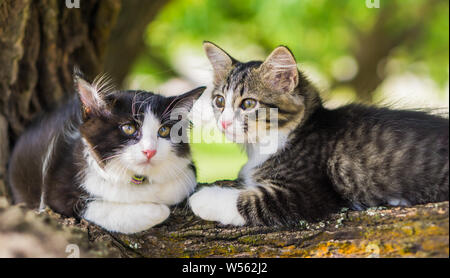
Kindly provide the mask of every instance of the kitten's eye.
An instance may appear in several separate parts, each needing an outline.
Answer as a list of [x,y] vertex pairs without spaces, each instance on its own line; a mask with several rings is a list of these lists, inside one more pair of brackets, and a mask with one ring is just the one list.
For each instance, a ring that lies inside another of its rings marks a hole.
[[214,101],[216,106],[216,107],[221,108],[223,108],[225,105],[225,100],[223,96],[217,95],[219,96],[216,96]]
[[244,99],[241,104],[241,108],[244,110],[249,109],[251,109],[255,107],[257,103],[257,101],[253,99],[247,98],[248,99]]
[[166,126],[161,126],[158,131],[158,135],[163,138],[165,138],[169,136],[170,132],[170,127]]
[[129,136],[132,136],[136,134],[137,130],[135,126],[136,125],[130,124],[125,124],[120,127],[123,133]]

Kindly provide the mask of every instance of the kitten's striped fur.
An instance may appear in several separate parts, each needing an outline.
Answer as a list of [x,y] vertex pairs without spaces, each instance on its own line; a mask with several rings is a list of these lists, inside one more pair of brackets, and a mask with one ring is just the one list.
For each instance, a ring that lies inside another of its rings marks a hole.
[[[235,60],[214,44],[206,42],[204,46],[214,70],[213,106],[219,122],[223,119],[227,109],[215,106],[214,99],[221,95],[232,109],[233,125],[245,127],[235,133],[252,133],[245,122],[251,113],[258,113],[257,108],[278,108],[278,140],[282,139],[275,153],[261,156],[254,144],[245,144],[248,150],[249,161],[240,172],[240,189],[212,187],[202,189],[190,198],[190,204],[195,214],[205,219],[236,225],[250,224],[259,225],[293,224],[301,220],[316,220],[322,218],[344,206],[360,209],[381,205],[410,205],[449,200],[449,120],[420,112],[394,110],[356,105],[348,105],[334,110],[324,109],[317,91],[302,73],[297,70],[295,59],[287,47],[276,48],[265,62],[254,62],[242,63]],[[247,97],[257,100],[258,106],[252,111],[245,111],[238,104]],[[266,121],[257,123],[269,128],[271,124]]]

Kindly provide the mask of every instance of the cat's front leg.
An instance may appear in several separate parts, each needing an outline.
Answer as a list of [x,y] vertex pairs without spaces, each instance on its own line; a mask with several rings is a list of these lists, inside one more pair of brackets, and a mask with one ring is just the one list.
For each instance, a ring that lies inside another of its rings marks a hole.
[[83,218],[104,228],[109,231],[130,234],[140,232],[150,228],[162,222],[167,219],[170,213],[170,210],[165,204],[143,203],[134,204],[99,201],[93,201],[87,204],[87,207],[83,215]]
[[189,199],[189,204],[194,214],[203,219],[211,221],[216,221],[226,225],[229,224],[239,226],[246,224],[246,222],[239,212],[237,203],[241,190],[233,188],[226,188],[215,186],[206,187],[194,194]]

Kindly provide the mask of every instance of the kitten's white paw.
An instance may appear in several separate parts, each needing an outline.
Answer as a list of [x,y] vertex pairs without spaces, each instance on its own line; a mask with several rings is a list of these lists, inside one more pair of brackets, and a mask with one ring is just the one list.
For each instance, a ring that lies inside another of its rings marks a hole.
[[206,187],[194,194],[189,199],[189,204],[194,214],[203,219],[211,221],[216,221],[226,225],[229,224],[237,226],[241,226],[245,224],[245,220],[239,213],[237,207],[237,202],[240,191],[236,189],[213,186],[214,187]]
[[85,212],[83,218],[100,226],[107,230],[114,232],[118,232],[126,234],[130,234],[140,232],[148,229],[166,220],[170,214],[170,210],[166,205],[149,203],[135,204],[116,203],[104,201],[94,201],[89,203]]

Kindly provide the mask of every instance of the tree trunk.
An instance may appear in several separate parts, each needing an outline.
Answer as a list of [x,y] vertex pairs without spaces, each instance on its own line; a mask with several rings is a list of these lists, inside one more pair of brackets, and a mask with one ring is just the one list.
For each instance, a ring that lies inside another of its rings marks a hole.
[[146,30],[148,25],[155,17],[160,10],[169,1],[165,0],[154,0],[150,1],[134,0],[127,0],[122,2],[122,8],[113,31],[107,48],[104,68],[104,72],[108,73],[117,84],[122,84],[126,76],[130,71],[135,61],[146,48],[145,40]]
[[9,155],[9,149],[33,117],[41,111],[50,109],[59,101],[72,93],[72,73],[74,65],[78,65],[88,77],[92,77],[100,72],[105,54],[105,48],[120,8],[121,0],[103,0],[81,1],[79,8],[66,8],[66,1],[52,0],[33,1],[29,0],[0,0],[0,156],[0,195],[5,195],[6,168]]
[[433,7],[444,0],[431,0],[423,3],[420,9],[420,18],[415,22],[413,22],[394,33],[391,28],[396,22],[392,22],[395,12],[399,10],[398,1],[386,1],[381,7],[373,27],[367,32],[362,31],[356,26],[350,24],[349,28],[354,30],[356,40],[356,44],[353,48],[352,52],[354,53],[359,69],[357,75],[352,80],[340,83],[333,84],[332,87],[336,87],[340,85],[349,85],[355,90],[358,100],[365,103],[373,103],[374,91],[382,84],[386,77],[382,63],[391,55],[395,48],[401,45],[409,47],[421,39],[424,32],[424,27],[427,19],[432,18],[435,11]]

